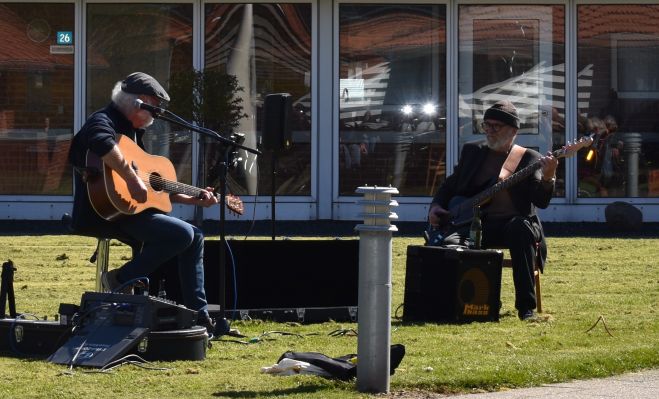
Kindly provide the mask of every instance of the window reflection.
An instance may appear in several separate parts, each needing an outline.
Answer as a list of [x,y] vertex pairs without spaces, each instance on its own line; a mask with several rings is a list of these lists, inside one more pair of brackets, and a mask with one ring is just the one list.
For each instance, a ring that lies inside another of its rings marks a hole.
[[412,196],[432,195],[445,176],[445,140],[446,56],[445,5],[385,5],[341,4],[339,10],[340,47],[339,96],[339,195],[353,195],[356,188],[362,185],[393,185],[404,195]]
[[[264,124],[262,108],[266,95],[276,93],[288,93],[293,97],[292,147],[277,154],[278,163],[275,189],[277,195],[311,195],[311,4],[277,4],[205,4],[205,66],[208,71],[216,71],[234,76],[240,88],[235,95],[241,99],[242,111],[246,115],[233,130],[245,134],[244,146],[262,148]],[[271,195],[272,163],[272,152],[267,150],[257,159],[251,154],[241,151],[242,162],[230,172],[229,188],[234,194]],[[213,185],[218,179],[218,144],[207,142],[204,150],[206,182]]]
[[0,29],[3,33],[3,39],[0,43],[0,154],[0,195],[72,195],[72,174],[67,161],[68,148],[73,134],[73,64],[74,55],[71,46],[57,46],[57,31],[74,32],[74,4],[0,4]]
[[594,133],[595,141],[590,151],[578,158],[578,197],[659,197],[659,107],[659,5],[586,5],[578,7],[578,69],[589,73],[591,85],[579,85],[579,127],[583,133]]
[[[512,101],[518,109],[521,124],[515,143],[544,153],[561,148],[565,143],[565,51],[564,40],[565,10],[563,6],[470,6],[459,7],[459,137],[461,147],[464,142],[483,139],[483,132],[480,125],[485,110],[499,100],[504,99]],[[565,196],[565,162],[559,162],[555,196]]]
[[[109,103],[111,91],[115,83],[134,71],[141,71],[153,76],[169,91],[171,87],[171,77],[177,73],[192,69],[192,4],[87,4],[86,114],[89,114]],[[191,133],[175,125],[157,119],[144,139],[147,150],[151,153],[168,157],[175,166],[178,181],[190,184],[192,179],[191,146]],[[117,27],[131,27],[123,29]]]

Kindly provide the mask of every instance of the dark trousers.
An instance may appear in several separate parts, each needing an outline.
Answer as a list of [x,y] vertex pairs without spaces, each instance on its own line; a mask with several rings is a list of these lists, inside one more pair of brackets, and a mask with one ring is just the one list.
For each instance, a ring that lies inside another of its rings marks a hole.
[[127,281],[132,279],[151,275],[157,268],[170,259],[176,257],[178,261],[178,274],[184,306],[202,313],[207,313],[207,302],[204,285],[204,271],[203,262],[204,236],[201,229],[177,218],[157,212],[147,211],[117,221],[122,232],[131,238],[142,243],[141,251],[133,253],[134,257],[121,268],[118,276],[120,281]]
[[[512,263],[514,287],[516,295],[515,306],[520,311],[536,308],[534,269],[534,260],[536,248],[536,242],[541,239],[540,232],[535,229],[529,219],[525,217],[520,216],[504,221],[483,221],[482,243],[484,248],[509,248]],[[470,245],[468,225],[449,235],[443,241],[443,245]]]

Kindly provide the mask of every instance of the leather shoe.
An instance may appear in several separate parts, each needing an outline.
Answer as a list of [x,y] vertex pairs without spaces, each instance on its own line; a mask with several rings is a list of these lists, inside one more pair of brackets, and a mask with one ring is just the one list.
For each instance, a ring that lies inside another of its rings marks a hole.
[[536,316],[535,312],[531,309],[526,309],[528,310],[522,310],[518,311],[518,316],[520,320],[525,321],[533,320],[537,317]]

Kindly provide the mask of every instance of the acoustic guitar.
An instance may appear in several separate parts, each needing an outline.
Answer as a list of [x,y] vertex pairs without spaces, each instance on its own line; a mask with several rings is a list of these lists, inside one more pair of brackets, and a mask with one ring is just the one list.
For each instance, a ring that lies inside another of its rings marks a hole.
[[[486,206],[495,194],[518,183],[533,173],[542,166],[539,160],[538,160],[511,175],[507,178],[498,182],[490,187],[471,197],[466,197],[456,196],[450,200],[448,210],[450,214],[448,220],[440,226],[440,230],[445,231],[465,225],[471,222],[474,214],[474,210],[476,206],[482,207]],[[592,137],[588,136],[582,138],[578,141],[573,143],[568,142],[566,146],[551,153],[556,158],[567,158],[576,154],[578,150],[591,145],[593,141]]]
[[[152,155],[144,152],[134,141],[120,134],[117,143],[124,157],[147,187],[147,200],[142,203],[136,201],[131,196],[126,183],[120,175],[108,166],[96,155],[89,150],[86,155],[86,169],[88,173],[86,180],[90,202],[99,216],[106,220],[112,221],[124,216],[137,214],[147,209],[156,209],[167,213],[172,211],[172,205],[169,195],[173,193],[184,194],[194,197],[200,197],[202,189],[182,183],[176,181],[176,174],[173,164],[165,157]],[[244,210],[242,201],[237,197],[230,195],[225,195],[227,208],[237,214],[242,215]]]

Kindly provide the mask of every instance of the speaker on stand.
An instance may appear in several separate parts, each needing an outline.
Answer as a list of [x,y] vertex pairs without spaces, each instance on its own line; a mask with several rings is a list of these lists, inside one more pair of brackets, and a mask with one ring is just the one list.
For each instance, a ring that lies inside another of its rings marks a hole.
[[272,170],[271,187],[271,212],[272,234],[272,240],[275,240],[275,223],[276,219],[275,204],[277,161],[278,153],[291,148],[292,144],[292,132],[291,128],[292,106],[292,98],[290,94],[286,93],[267,94],[264,103],[262,124],[261,146],[264,150],[268,150],[271,154],[271,166]]

